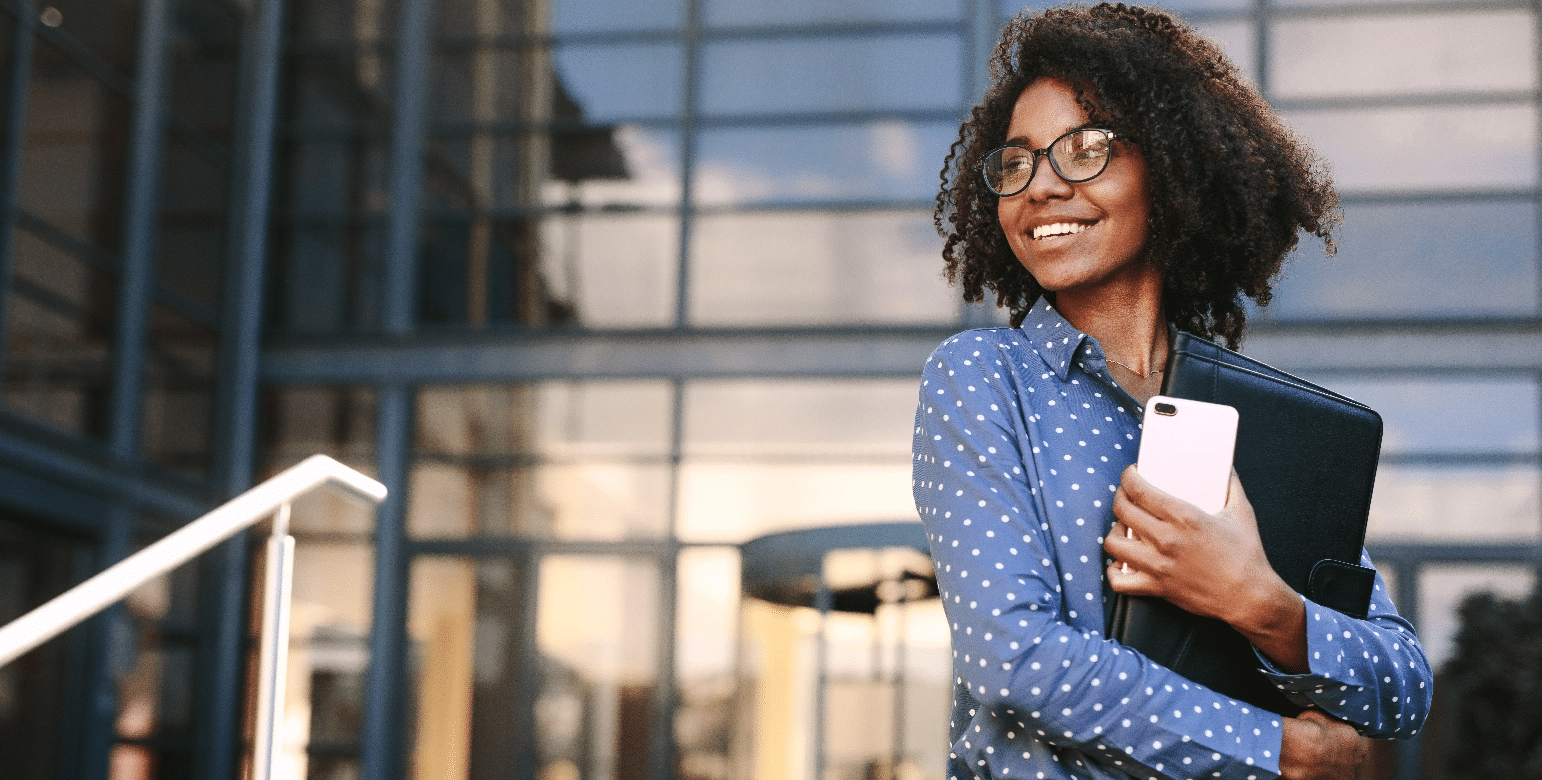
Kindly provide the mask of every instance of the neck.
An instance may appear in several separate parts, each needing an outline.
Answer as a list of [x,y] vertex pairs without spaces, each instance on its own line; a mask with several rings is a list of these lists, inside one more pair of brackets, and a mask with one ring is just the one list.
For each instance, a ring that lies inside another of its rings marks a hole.
[[1138,376],[1149,377],[1165,367],[1168,333],[1164,310],[1161,304],[1161,276],[1153,268],[1123,283],[1104,286],[1090,291],[1063,291],[1055,295],[1055,308],[1073,326],[1097,339],[1106,356]]

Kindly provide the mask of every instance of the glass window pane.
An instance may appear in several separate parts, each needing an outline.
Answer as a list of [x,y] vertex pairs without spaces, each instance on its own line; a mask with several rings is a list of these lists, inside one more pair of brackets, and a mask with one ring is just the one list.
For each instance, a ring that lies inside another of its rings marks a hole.
[[892,459],[909,451],[917,398],[916,381],[904,380],[771,380],[694,382],[686,387],[683,452],[692,458],[809,457],[838,454]]
[[1493,106],[1456,107],[1404,108],[1289,112],[1286,117],[1331,165],[1331,172],[1340,191],[1529,188],[1536,185],[1537,112],[1535,107]]
[[1537,314],[1542,283],[1538,269],[1537,207],[1529,201],[1436,202],[1432,203],[1378,204],[1346,204],[1335,257],[1324,259],[1320,242],[1306,241],[1287,266],[1267,315],[1284,319],[1309,318],[1455,317],[1529,317]]
[[384,138],[353,137],[334,139],[297,141],[287,146],[282,186],[285,198],[274,203],[281,215],[316,214],[341,215],[355,209],[385,210],[388,173]]
[[1535,378],[1483,377],[1470,379],[1440,378],[1368,379],[1347,376],[1309,379],[1366,404],[1381,415],[1384,425],[1382,456],[1419,453],[1530,454],[1539,452],[1539,407],[1542,401]]
[[655,29],[677,29],[685,24],[685,3],[681,0],[651,0],[642,4],[631,0],[555,0],[550,5],[550,22],[552,32],[557,34]]
[[[131,111],[128,101],[82,69],[59,50],[40,40],[35,48],[22,144],[18,204],[29,212],[113,255],[121,249],[121,209]],[[72,19],[93,15],[82,8],[68,16]]]
[[[600,45],[590,44],[561,45],[552,50],[542,47],[507,48],[499,42],[442,49],[434,53],[434,117],[439,121],[496,120],[548,121],[552,119],[600,122],[648,117],[672,117],[679,113],[683,88],[682,51],[678,44],[642,43]],[[550,89],[537,88],[549,83]]]
[[336,0],[332,2],[309,2],[297,4],[291,12],[294,37],[311,42],[390,41],[396,38],[396,26],[400,16],[398,0]]
[[[1205,12],[1222,11],[1245,11],[1252,8],[1255,0],[1168,0],[1159,5],[1164,10],[1176,13],[1195,11]],[[1021,0],[1001,0],[999,10],[1003,17],[1009,17],[1024,9],[1039,10],[1063,4],[1057,0],[1030,0],[1026,3]]]
[[1426,567],[1419,580],[1420,624],[1417,628],[1420,640],[1432,668],[1437,668],[1451,656],[1459,621],[1457,610],[1463,598],[1473,593],[1487,590],[1503,598],[1523,598],[1530,593],[1537,573],[1533,567],[1504,565],[1472,565],[1466,566],[1443,565]]
[[419,557],[412,562],[407,621],[413,692],[406,698],[416,706],[414,740],[407,759],[413,770],[409,776],[426,780],[465,780],[497,776],[518,759],[520,748],[529,745],[534,679],[546,670],[531,645],[535,572],[526,559],[482,561]]
[[877,23],[920,20],[949,20],[959,18],[963,6],[960,0],[705,0],[705,14],[708,25],[715,26],[857,22],[873,22]]
[[394,51],[370,44],[336,46],[298,47],[289,57],[289,117],[296,127],[309,130],[319,128],[370,130],[384,140],[387,132],[389,114],[368,110],[370,105],[388,105],[393,96],[395,69]]
[[703,52],[701,104],[705,115],[782,114],[790,112],[957,109],[962,98],[961,48],[957,37],[917,35],[869,38],[828,38],[758,41],[710,42]]
[[612,214],[593,212],[551,215],[541,223],[543,251],[550,260],[546,280],[553,297],[571,306],[573,320],[589,327],[658,327],[672,325],[675,318],[679,256],[679,220],[674,214]]
[[229,140],[239,90],[237,86],[241,39],[241,19],[235,9],[217,0],[178,0],[173,20],[174,31],[170,38],[171,43],[169,106],[178,123],[186,121],[208,138],[224,143]]
[[137,61],[135,55],[139,32],[138,26],[142,2],[138,0],[51,0],[48,4],[36,3],[38,11],[50,5],[59,12],[51,20],[56,28],[71,37],[93,55],[102,59],[123,75],[132,78]]
[[560,89],[548,91],[537,86],[547,86],[551,73],[551,57],[545,49],[529,47],[509,49],[489,44],[439,49],[434,52],[431,87],[432,117],[438,121],[505,120],[542,121],[551,117],[559,100]]
[[213,330],[163,305],[156,305],[152,311],[145,375],[142,429],[144,454],[156,462],[195,477],[206,477],[211,467],[215,392],[215,355],[219,339]]
[[896,453],[894,465],[847,461],[807,459],[797,463],[733,463],[687,460],[680,469],[678,536],[682,541],[737,544],[771,532],[857,523],[908,521],[915,519],[915,508],[910,494],[911,470],[906,451]]
[[[19,226],[14,233],[12,271],[18,286],[33,291],[34,297],[52,299],[80,317],[116,305],[117,276],[106,271],[103,263],[83,259],[46,240],[25,227]],[[90,316],[105,326],[108,322],[102,314]]]
[[284,740],[284,759],[289,766],[308,768],[296,771],[297,776],[326,777],[327,756],[357,752],[361,735],[364,707],[364,683],[368,666],[375,551],[371,545],[301,538],[295,548],[291,633],[287,664],[290,685],[285,697],[285,722],[308,724],[308,745],[297,739]]
[[672,117],[680,112],[683,88],[682,51],[678,44],[624,44],[620,45],[571,45],[558,47],[553,54],[559,86],[575,104],[581,116],[589,122],[613,121],[619,118]]
[[738,549],[726,548],[687,548],[680,553],[677,574],[678,580],[675,661],[678,703],[674,711],[674,727],[679,755],[680,777],[723,778],[734,757],[736,716],[742,711],[735,699],[738,690],[737,659],[740,606],[740,570]]
[[560,459],[653,456],[667,455],[670,437],[672,394],[668,383],[648,381],[615,382],[553,382],[531,385],[426,387],[417,395],[415,447],[419,453],[474,455],[528,454]]
[[[4,403],[11,408],[70,431],[98,437],[106,436],[111,366],[110,361],[117,288],[116,279],[43,242],[30,238],[25,230],[17,230],[17,272],[13,279],[7,310]],[[33,283],[23,270],[45,269],[56,265],[60,277],[49,287]]]
[[668,531],[669,469],[664,459],[669,447],[672,394],[667,384],[654,382],[552,383],[537,385],[429,388],[419,391],[417,407],[417,463],[413,469],[408,524],[414,535],[440,537],[486,535],[573,539],[657,538]]
[[[266,478],[315,454],[326,454],[371,476],[376,472],[376,395],[372,388],[336,386],[266,387],[262,401],[260,433],[263,462],[261,477]],[[290,525],[297,536],[307,533],[369,535],[375,531],[375,505],[335,490],[316,490],[299,497],[294,504]]]
[[407,526],[415,537],[458,538],[477,536],[516,536],[536,538],[619,541],[663,537],[668,531],[669,468],[665,465],[606,462],[563,463],[524,467],[465,465],[454,460],[424,459],[412,468]]
[[940,243],[927,212],[803,212],[732,214],[699,217],[693,236],[691,272],[691,321],[698,325],[747,325],[879,322],[951,322],[958,316],[958,294],[941,280]]
[[1542,479],[1536,466],[1480,467],[1415,466],[1383,464],[1378,470],[1367,535],[1374,541],[1497,542],[1542,542],[1542,517],[1539,513],[1538,496],[1542,494]]
[[[680,201],[681,193],[678,132],[623,124],[554,132],[551,137],[552,151],[551,176],[542,181],[543,202],[549,206],[570,208],[577,205],[629,208],[640,206],[674,206]],[[494,202],[500,205],[513,205],[519,202],[513,195],[495,195]],[[497,187],[512,187],[513,183],[501,184],[501,172],[494,192],[503,192]]]
[[543,664],[535,706],[538,777],[616,777],[618,767],[646,767],[648,763],[661,609],[659,569],[655,561],[607,556],[561,556],[544,557],[540,566],[536,642]]
[[1536,27],[1534,14],[1527,11],[1497,11],[1347,18],[1280,19],[1271,26],[1270,55],[1270,86],[1274,97],[1289,98],[1419,92],[1534,90],[1536,85]]
[[156,277],[160,282],[217,312],[220,303],[227,242],[226,229],[230,183],[226,175],[228,156],[222,153],[215,156],[208,149],[196,149],[172,134],[163,152],[159,225],[156,249]]
[[[124,599],[118,630],[136,639],[123,645],[112,669],[115,692],[115,730],[117,738],[146,740],[159,749],[130,754],[142,762],[140,766],[153,772],[156,764],[170,761],[176,752],[154,744],[158,737],[190,738],[193,727],[193,661],[197,635],[194,628],[197,599],[199,566],[183,566],[140,585]],[[115,748],[114,765],[123,753]]]
[[[23,777],[59,778],[69,760],[58,747],[60,734],[79,726],[81,697],[67,695],[82,666],[71,661],[71,645],[79,642],[89,629],[76,627],[62,638],[47,642],[0,668],[0,690],[7,692],[0,700],[0,764]],[[0,625],[7,624],[56,597],[97,569],[87,540],[65,535],[30,518],[18,517],[8,509],[0,514]],[[4,27],[5,14],[0,14],[0,28]]]
[[1195,25],[1198,31],[1218,45],[1226,56],[1236,65],[1242,74],[1256,86],[1257,82],[1257,38],[1254,25],[1246,21],[1213,21]]
[[939,184],[938,173],[947,150],[957,135],[957,127],[949,123],[911,123],[894,120],[863,125],[790,129],[752,129],[703,131],[693,185],[696,202],[705,205],[732,205],[769,202],[850,200],[929,201],[935,197]]
[[341,225],[292,226],[279,230],[275,241],[278,257],[275,270],[277,292],[268,299],[273,325],[281,331],[300,332],[359,329],[370,327],[378,321],[385,234],[382,222],[347,222]]

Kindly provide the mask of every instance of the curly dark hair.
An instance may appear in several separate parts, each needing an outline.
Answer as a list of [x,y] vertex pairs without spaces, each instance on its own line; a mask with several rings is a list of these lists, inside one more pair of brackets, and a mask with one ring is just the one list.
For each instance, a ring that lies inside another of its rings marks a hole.
[[1242,296],[1267,306],[1272,296],[1271,282],[1302,230],[1323,240],[1329,256],[1335,249],[1331,231],[1342,221],[1333,184],[1311,150],[1297,140],[1215,45],[1159,10],[1104,2],[1093,7],[1058,7],[1036,14],[1025,12],[1008,23],[991,61],[992,85],[967,119],[944,161],[934,221],[945,240],[943,252],[948,280],[961,285],[965,301],[981,301],[987,288],[994,290],[997,306],[1008,307],[1015,328],[1044,290],[1012,253],[997,219],[998,197],[986,187],[980,174],[982,158],[1004,141],[1016,99],[1034,81],[1048,77],[1069,83],[1090,119],[1136,145],[1148,167],[1149,216],[1145,260],[1162,270],[1165,317],[1176,328],[1238,346],[1246,320]]

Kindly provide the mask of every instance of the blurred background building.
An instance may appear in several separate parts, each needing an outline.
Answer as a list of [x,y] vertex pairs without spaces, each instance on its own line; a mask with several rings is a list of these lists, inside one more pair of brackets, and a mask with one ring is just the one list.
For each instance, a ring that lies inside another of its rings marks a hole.
[[[964,327],[1002,321],[996,311],[960,306],[942,280],[930,212],[942,156],[985,80],[984,61],[1015,3],[991,0],[0,0],[0,619],[7,620],[301,457],[322,451],[381,478],[394,492],[379,513],[329,495],[296,507],[298,557],[284,771],[315,780],[812,779],[817,763],[831,780],[932,776],[942,768],[950,657],[935,600],[829,616],[742,595],[745,543],[782,532],[911,521],[908,448],[918,366],[937,341]],[[1525,0],[1181,0],[1170,5],[1217,40],[1334,168],[1347,217],[1337,258],[1302,250],[1247,352],[1370,403],[1388,422],[1369,545],[1437,665],[1449,655],[1458,598],[1475,589],[1525,593],[1539,563],[1542,426],[1538,5]],[[251,545],[238,539],[133,596],[124,606],[0,670],[0,776],[25,780],[227,778],[246,755]],[[895,580],[901,547],[829,556],[828,576]],[[1417,744],[1378,753],[1380,776],[1427,777]]]

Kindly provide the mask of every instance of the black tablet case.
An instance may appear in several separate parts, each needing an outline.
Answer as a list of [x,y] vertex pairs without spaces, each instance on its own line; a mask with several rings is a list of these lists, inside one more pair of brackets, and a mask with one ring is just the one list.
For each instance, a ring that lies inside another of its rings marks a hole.
[[[1286,583],[1315,602],[1360,619],[1367,617],[1375,571],[1359,566],[1380,448],[1382,425],[1379,415],[1364,405],[1190,334],[1177,333],[1172,342],[1162,390],[1163,395],[1229,405],[1239,409],[1239,422],[1234,465],[1257,518],[1259,531],[1269,561]],[[1279,714],[1296,715],[1301,711],[1259,672],[1260,664],[1248,640],[1221,621],[1193,615],[1159,598],[1119,596],[1110,617],[1109,635],[1184,676],[1228,696]]]

